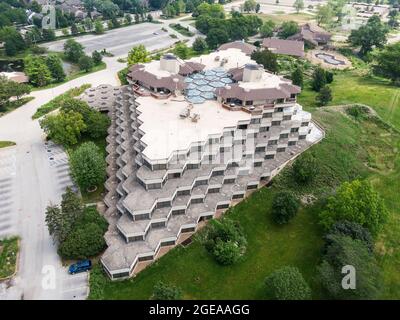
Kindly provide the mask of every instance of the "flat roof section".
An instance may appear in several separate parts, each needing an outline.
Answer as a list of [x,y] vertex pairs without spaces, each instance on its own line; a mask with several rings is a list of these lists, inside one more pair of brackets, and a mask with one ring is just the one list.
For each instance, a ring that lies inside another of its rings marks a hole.
[[[189,116],[185,118],[181,118],[181,114],[190,104],[182,97],[176,98],[171,98],[163,100],[155,99],[151,97],[137,97],[135,101],[139,104],[137,108],[141,113],[139,119],[144,122],[139,128],[145,133],[141,141],[147,145],[143,152],[146,157],[152,160],[161,160],[169,158],[173,151],[188,149],[193,142],[202,141],[206,141],[209,135],[222,133],[225,127],[235,127],[240,120],[250,120],[251,114],[240,111],[234,112],[224,109],[218,101],[209,100],[201,104],[193,104]],[[196,123],[191,118],[196,114],[200,115]]]
[[192,62],[196,62],[205,65],[204,70],[207,70],[219,68],[223,68],[227,71],[233,68],[238,68],[243,66],[247,64],[252,64],[256,63],[252,58],[239,49],[235,48],[229,48],[224,50],[211,52],[211,53],[192,58],[186,61]]

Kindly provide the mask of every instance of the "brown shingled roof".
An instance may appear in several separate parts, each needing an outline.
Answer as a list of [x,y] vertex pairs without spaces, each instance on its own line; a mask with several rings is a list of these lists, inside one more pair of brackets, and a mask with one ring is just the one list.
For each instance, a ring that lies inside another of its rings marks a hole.
[[197,72],[202,71],[205,67],[205,65],[195,62],[189,61],[180,66],[179,73],[181,75],[188,75],[194,73],[192,72]]
[[[148,86],[159,88],[166,88],[171,91],[174,91],[175,89],[182,90],[186,88],[186,84],[184,81],[184,77],[178,74],[165,77],[159,77],[145,70],[143,65],[135,65],[130,68],[129,77],[133,80],[138,81]],[[176,83],[172,80],[176,77],[179,81]]]
[[331,34],[320,27],[314,24],[307,23],[307,24],[302,25],[301,28],[300,32],[288,38],[290,40],[301,40],[308,41],[314,45],[318,45],[318,43],[325,43],[329,42],[331,38]]
[[263,47],[264,47],[270,50],[271,52],[279,54],[283,54],[301,57],[305,56],[304,55],[304,43],[303,41],[291,40],[286,40],[274,38],[265,38],[263,41]]
[[228,71],[229,74],[231,74],[233,80],[238,81],[242,81],[243,77],[243,74],[244,68],[242,67],[238,68],[233,68],[229,70]]
[[281,84],[279,88],[266,88],[250,89],[246,90],[238,84],[234,84],[221,88],[216,89],[216,95],[220,97],[225,99],[230,98],[235,98],[239,99],[243,101],[254,100],[272,100],[284,98],[289,98],[292,93],[298,93],[299,87],[293,85],[288,83],[289,84]]
[[257,48],[255,46],[242,41],[233,41],[235,42],[231,42],[223,44],[217,49],[220,50],[224,50],[232,48],[239,49],[247,55],[251,55]]

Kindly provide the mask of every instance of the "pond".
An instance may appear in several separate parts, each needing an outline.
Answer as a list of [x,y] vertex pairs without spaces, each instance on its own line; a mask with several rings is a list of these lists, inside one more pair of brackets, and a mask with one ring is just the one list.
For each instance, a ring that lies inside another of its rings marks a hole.
[[324,53],[318,53],[314,55],[320,59],[325,61],[326,63],[334,65],[344,65],[345,63],[344,61],[340,60],[339,60],[334,56],[330,54]]
[[0,60],[0,72],[8,72],[19,71],[23,71],[23,60],[21,59],[19,60]]
[[62,66],[64,71],[67,76],[69,76],[79,71],[79,68],[75,65],[69,62],[62,60]]

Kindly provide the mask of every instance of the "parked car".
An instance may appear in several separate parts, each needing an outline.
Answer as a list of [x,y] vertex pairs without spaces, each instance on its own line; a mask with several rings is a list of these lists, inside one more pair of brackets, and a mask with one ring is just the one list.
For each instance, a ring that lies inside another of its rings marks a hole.
[[92,267],[92,265],[91,260],[86,259],[86,260],[79,261],[76,263],[69,266],[68,272],[69,274],[73,274],[82,272],[90,270]]

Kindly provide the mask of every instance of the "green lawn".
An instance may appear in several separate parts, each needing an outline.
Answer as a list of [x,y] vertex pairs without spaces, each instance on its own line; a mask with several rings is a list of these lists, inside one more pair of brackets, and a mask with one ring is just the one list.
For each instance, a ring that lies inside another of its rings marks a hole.
[[314,19],[314,16],[306,13],[296,13],[286,14],[283,12],[278,12],[278,11],[274,13],[276,14],[257,14],[263,21],[267,20],[271,20],[277,24],[279,25],[283,22],[288,21],[294,21],[300,24],[309,22]]
[[[400,87],[392,86],[390,81],[380,78],[360,75],[355,71],[339,71],[335,74],[333,83],[330,86],[333,92],[333,101],[328,105],[335,105],[356,103],[360,103],[368,105],[374,108],[383,119],[389,123],[400,129]],[[312,110],[316,109],[315,98],[316,93],[311,90],[307,84],[299,98],[299,103],[303,105],[308,110]]]
[[12,238],[0,240],[0,279],[10,277],[15,271],[16,266],[19,247],[18,244],[18,240],[17,236]]
[[0,141],[0,148],[3,148],[16,145],[16,143],[12,141]]
[[91,276],[91,299],[149,299],[154,285],[160,279],[182,288],[186,299],[264,299],[263,280],[270,273],[283,265],[293,265],[299,268],[312,288],[314,298],[325,298],[315,278],[316,268],[320,261],[322,235],[317,216],[321,207],[320,200],[311,206],[303,207],[295,219],[288,226],[278,227],[271,222],[270,215],[271,200],[274,193],[280,190],[291,189],[300,196],[312,194],[321,199],[332,192],[341,182],[361,177],[370,179],[384,198],[392,214],[391,218],[377,244],[378,256],[382,266],[385,280],[382,298],[400,298],[399,270],[400,266],[399,220],[400,214],[400,205],[398,201],[400,166],[400,156],[398,152],[400,145],[400,135],[378,120],[364,120],[357,122],[340,112],[329,108],[320,108],[313,111],[313,117],[326,128],[326,139],[309,150],[319,159],[319,173],[313,183],[306,188],[297,186],[292,179],[290,168],[286,168],[274,181],[273,185],[270,189],[263,188],[230,210],[229,216],[239,221],[243,227],[248,240],[248,249],[245,260],[233,266],[224,267],[217,265],[197,240],[185,248],[179,246],[157,261],[134,278],[120,282],[110,282],[97,266]]

